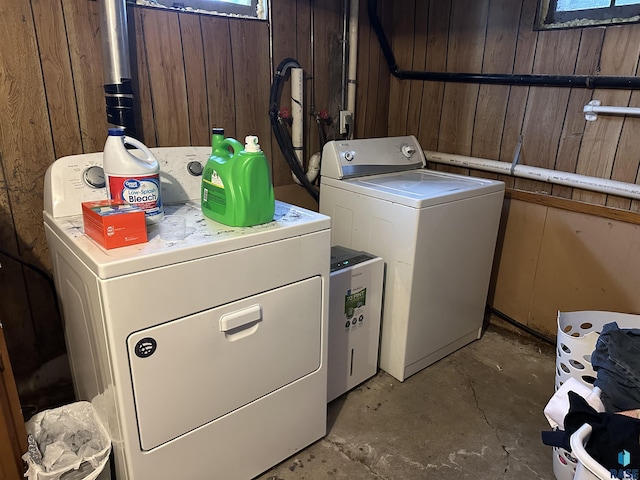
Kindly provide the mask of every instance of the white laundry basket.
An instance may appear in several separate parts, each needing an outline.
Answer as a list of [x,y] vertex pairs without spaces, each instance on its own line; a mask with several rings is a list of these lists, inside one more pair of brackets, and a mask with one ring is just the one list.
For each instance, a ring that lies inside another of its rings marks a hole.
[[591,425],[585,423],[571,436],[570,443],[573,454],[578,461],[573,479],[576,480],[607,480],[612,478],[610,471],[605,468],[592,458],[584,448],[589,439],[592,429]]
[[[594,349],[601,330],[604,325],[611,322],[617,322],[619,328],[640,328],[640,315],[635,315],[602,311],[577,311],[573,312],[558,312],[557,321],[558,325],[555,387],[556,391],[568,378],[573,378],[592,388],[597,377],[591,363],[591,355]],[[577,476],[586,474],[577,457],[561,448],[553,447],[553,470],[557,480],[590,479],[600,477]]]

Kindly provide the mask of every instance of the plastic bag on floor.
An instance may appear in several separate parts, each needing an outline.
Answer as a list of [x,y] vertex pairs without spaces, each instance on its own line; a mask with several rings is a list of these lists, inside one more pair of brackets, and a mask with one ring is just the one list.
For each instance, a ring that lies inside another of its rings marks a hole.
[[26,423],[27,433],[36,443],[31,442],[30,449],[23,457],[29,469],[25,475],[29,480],[95,480],[107,466],[111,449],[111,440],[107,431],[96,414],[90,402],[77,402],[58,408],[44,411],[35,415]]

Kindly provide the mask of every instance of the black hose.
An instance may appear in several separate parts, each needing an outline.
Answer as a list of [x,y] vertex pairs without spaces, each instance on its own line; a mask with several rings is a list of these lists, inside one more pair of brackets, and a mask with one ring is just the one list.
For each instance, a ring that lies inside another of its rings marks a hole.
[[536,86],[553,87],[581,88],[594,89],[598,88],[615,89],[640,89],[640,77],[633,76],[565,75],[511,74],[462,73],[415,71],[401,70],[398,65],[387,39],[377,14],[377,0],[368,0],[368,12],[370,24],[376,35],[390,72],[394,76],[401,80],[415,80],[445,82],[502,85]]
[[556,340],[534,330],[510,317],[499,310],[487,304],[486,307],[489,311],[513,326],[518,328],[533,336],[538,339],[550,344],[556,347]]
[[7,251],[0,249],[0,254],[5,256],[14,261],[32,270],[38,274],[46,280],[50,287],[56,310],[61,315],[61,311],[59,307],[58,297],[56,291],[55,284],[53,279],[49,273],[37,266],[27,262],[19,257],[12,254]]
[[285,58],[277,67],[270,93],[270,108],[269,112],[272,129],[277,142],[289,167],[299,181],[316,202],[319,202],[319,192],[309,180],[299,163],[292,142],[291,137],[285,124],[280,117],[279,113],[280,103],[284,81],[288,80],[290,68],[301,68],[299,64],[295,59],[289,58]]

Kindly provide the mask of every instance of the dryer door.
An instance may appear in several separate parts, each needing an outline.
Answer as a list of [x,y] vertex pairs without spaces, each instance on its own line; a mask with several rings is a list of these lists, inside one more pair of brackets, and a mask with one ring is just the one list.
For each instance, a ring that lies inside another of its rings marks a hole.
[[321,322],[322,294],[321,276],[299,282],[134,333],[127,340],[140,441],[142,450],[149,450],[244,406],[317,370],[321,363]]

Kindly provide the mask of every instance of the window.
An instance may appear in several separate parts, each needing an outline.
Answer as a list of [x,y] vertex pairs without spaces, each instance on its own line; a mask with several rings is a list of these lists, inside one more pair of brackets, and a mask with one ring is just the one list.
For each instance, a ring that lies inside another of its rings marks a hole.
[[237,16],[260,19],[264,20],[267,19],[266,0],[128,0],[133,3],[145,6],[171,9],[190,12],[232,16]]
[[536,23],[537,29],[567,28],[628,23],[640,22],[640,0],[539,0],[538,17]]

